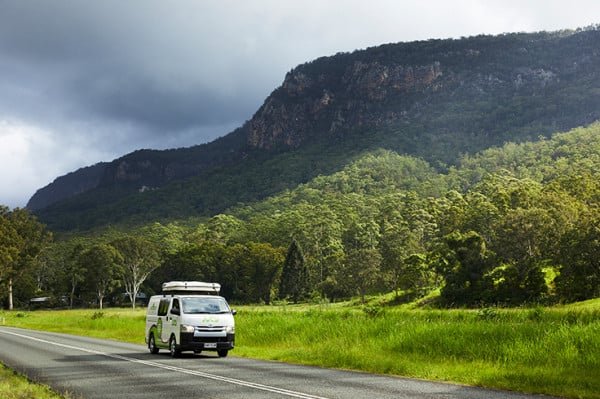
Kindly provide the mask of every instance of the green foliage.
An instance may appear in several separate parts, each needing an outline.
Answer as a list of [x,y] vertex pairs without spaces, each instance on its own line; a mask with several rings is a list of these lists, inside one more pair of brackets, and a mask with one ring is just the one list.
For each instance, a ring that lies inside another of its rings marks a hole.
[[449,250],[446,255],[444,260],[438,267],[446,282],[441,293],[442,299],[446,304],[455,305],[475,304],[483,301],[485,294],[489,289],[484,278],[485,274],[490,270],[492,263],[484,242],[481,236],[473,231],[464,234],[456,232],[444,237]]
[[46,226],[39,222],[36,217],[30,214],[26,209],[16,208],[11,211],[6,207],[0,205],[0,283],[8,295],[2,300],[7,299],[8,309],[13,309],[14,303],[13,292],[15,292],[18,301],[23,301],[35,296],[35,287],[32,278],[41,269],[40,256],[52,240],[52,234],[46,230]]
[[383,310],[383,308],[379,306],[364,306],[362,309],[365,314],[371,317],[374,317],[379,315],[382,314]]
[[60,394],[50,389],[48,386],[31,382],[28,378],[14,371],[8,369],[4,365],[0,364],[0,397],[7,399],[66,399],[73,398],[73,396],[68,394]]
[[279,295],[282,299],[289,297],[294,303],[307,298],[310,290],[308,271],[304,255],[297,241],[293,240],[287,252],[283,266],[279,291]]
[[79,261],[87,272],[84,281],[87,289],[95,294],[100,309],[103,309],[103,300],[105,296],[120,284],[120,280],[124,277],[125,270],[123,266],[124,262],[124,257],[116,248],[108,244],[96,244],[80,254]]
[[121,274],[124,286],[129,297],[133,308],[135,307],[137,296],[141,285],[154,270],[159,267],[161,262],[160,253],[157,247],[151,242],[142,237],[136,236],[126,235],[112,242],[111,245],[117,252],[112,252],[108,247],[102,256],[109,259],[109,270],[113,270],[118,267],[122,270]]
[[275,247],[268,243],[251,243],[227,245],[209,240],[198,244],[190,243],[176,253],[167,256],[160,267],[156,269],[148,279],[146,287],[149,292],[159,292],[164,281],[181,280],[217,281],[222,285],[221,294],[242,303],[270,303],[277,295],[284,256],[283,248]]
[[91,315],[91,319],[94,320],[100,319],[104,317],[105,313],[103,312],[95,312]]
[[560,253],[558,257],[561,261],[560,275],[556,278],[556,288],[559,297],[567,301],[577,301],[592,298],[600,297],[600,230],[598,224],[599,220],[596,216],[594,219],[586,221],[577,229],[571,231],[563,237],[560,247]]
[[[131,266],[148,258],[147,279],[136,280],[146,293],[159,292],[162,282],[170,280],[204,280],[221,282],[223,294],[232,300],[247,303],[269,303],[275,298],[288,298],[295,302],[311,298],[332,300],[395,291],[397,302],[412,300],[439,289],[443,305],[478,306],[515,305],[573,301],[599,297],[600,271],[598,264],[600,192],[600,123],[534,142],[506,144],[463,159],[459,165],[438,174],[424,161],[385,150],[370,151],[333,174],[321,176],[259,202],[242,204],[211,217],[163,224],[154,221],[139,229],[105,229],[90,235],[57,242],[36,257],[36,265],[20,283],[26,301],[39,283],[40,291],[86,299],[91,294],[92,270],[100,270],[100,263],[90,269],[78,259],[99,244],[112,245]],[[17,245],[1,247],[2,273],[13,272],[7,262]],[[6,218],[0,220],[0,232],[10,244],[17,235]],[[103,257],[102,266],[112,263]]]

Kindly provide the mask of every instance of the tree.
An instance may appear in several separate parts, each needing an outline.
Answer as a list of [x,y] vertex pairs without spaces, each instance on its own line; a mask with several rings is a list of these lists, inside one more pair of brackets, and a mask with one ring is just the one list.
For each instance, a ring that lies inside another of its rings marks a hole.
[[344,282],[354,289],[360,296],[363,303],[365,302],[365,296],[368,290],[374,287],[382,278],[381,265],[382,258],[377,248],[379,243],[380,234],[378,225],[371,220],[363,217],[363,220],[356,219],[352,221],[348,229],[344,232],[345,262],[342,270]]
[[11,211],[6,207],[0,207],[0,233],[2,236],[2,244],[0,244],[0,280],[7,284],[8,298],[8,307],[11,311],[14,307],[13,294],[13,287],[22,279],[27,276],[34,266],[38,256],[46,246],[52,240],[52,234],[45,229],[45,225],[41,223],[25,209],[16,208]]
[[238,244],[228,248],[229,258],[231,263],[230,267],[236,269],[236,275],[238,276],[237,293],[237,299],[253,303],[262,302],[270,304],[274,289],[281,273],[284,257],[282,248],[275,248],[267,243],[258,243],[250,242],[244,245]]
[[122,256],[113,246],[106,244],[96,244],[81,254],[79,261],[83,269],[87,271],[85,282],[88,288],[93,291],[99,304],[99,308],[103,309],[103,300],[108,292],[118,286],[121,277],[123,273],[122,264],[124,260]]
[[364,248],[350,248],[347,252],[344,271],[346,282],[356,290],[360,297],[362,303],[365,303],[365,297],[368,291],[376,285],[380,281],[381,273],[381,255],[376,248],[362,247]]
[[176,253],[185,246],[183,237],[185,233],[184,228],[177,224],[171,223],[164,225],[158,222],[155,222],[142,228],[140,232],[140,235],[153,242],[160,250],[163,255],[171,255]]
[[0,207],[0,282],[7,285],[8,299],[8,306],[9,310],[13,310],[13,276],[15,273],[16,262],[19,254],[19,248],[22,246],[21,241],[22,239],[11,224],[8,218],[9,210],[5,207]]
[[201,280],[208,278],[212,278],[214,274],[214,262],[209,255],[209,247],[213,247],[218,244],[208,243],[205,242],[199,245],[197,244],[190,244],[181,248],[176,252],[166,254],[162,265],[154,271],[148,279],[148,283],[156,290],[160,290],[163,282],[172,281]]
[[391,288],[395,290],[397,299],[399,296],[399,288],[416,290],[418,291],[426,286],[426,281],[422,279],[414,261],[416,258],[409,261],[413,257],[417,256],[421,249],[418,244],[418,239],[408,227],[408,224],[402,220],[397,220],[392,224],[386,224],[380,240],[380,248],[382,259],[381,265],[386,277],[391,283]]
[[289,212],[283,217],[291,230],[288,234],[292,236],[302,250],[305,262],[307,266],[310,284],[314,287],[319,287],[339,262],[343,255],[342,234],[344,228],[336,213],[325,204],[315,205],[302,203],[297,206],[297,211]]
[[568,302],[590,299],[600,296],[600,229],[598,225],[600,219],[597,215],[591,220],[582,222],[581,224],[564,236],[561,242],[559,257],[562,263],[559,275],[556,279],[556,289],[559,299]]
[[132,304],[132,308],[135,308],[135,303],[140,286],[155,269],[160,266],[161,261],[159,251],[154,244],[142,238],[128,235],[114,241],[110,244],[121,254],[123,272],[122,277],[124,286]]
[[475,305],[483,300],[488,289],[484,276],[490,269],[492,265],[491,259],[482,237],[477,233],[472,231],[465,234],[457,232],[448,235],[444,238],[449,251],[444,262],[438,265],[439,270],[445,279],[446,283],[441,292],[441,297],[446,304],[453,305]]
[[69,291],[69,308],[73,309],[74,302],[78,287],[85,279],[86,273],[87,271],[84,264],[79,261],[80,256],[84,250],[84,244],[78,240],[74,240],[73,242],[68,243],[62,255],[61,271],[64,275]]
[[290,297],[294,303],[297,303],[298,301],[307,297],[309,290],[309,281],[308,270],[302,250],[296,240],[293,240],[289,248],[284,261],[279,292],[279,297],[282,298]]
[[494,272],[495,278],[498,282],[494,300],[507,303],[518,304],[525,302],[534,302],[538,300],[546,293],[547,289],[542,268],[547,264],[546,260],[550,258],[550,254],[547,248],[554,244],[555,239],[554,228],[555,224],[547,209],[531,207],[527,209],[518,208],[509,210],[499,224],[497,235],[493,248],[504,266]]
[[207,235],[206,239],[221,244],[227,244],[231,242],[236,242],[238,236],[242,235],[243,229],[243,222],[231,215],[219,214],[214,216],[208,221],[207,228]]
[[436,281],[436,274],[433,269],[429,266],[425,255],[421,254],[413,254],[404,260],[404,272],[399,282],[401,288],[412,291],[417,295],[425,293],[425,290],[433,286]]

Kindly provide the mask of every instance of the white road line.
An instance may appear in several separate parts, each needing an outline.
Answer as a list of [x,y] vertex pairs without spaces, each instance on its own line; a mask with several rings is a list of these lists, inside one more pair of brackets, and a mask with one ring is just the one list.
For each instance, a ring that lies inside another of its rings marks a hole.
[[235,379],[174,366],[167,365],[151,361],[142,360],[95,350],[64,344],[0,329],[0,333],[8,334],[26,339],[56,346],[111,358],[163,369],[213,380],[269,392],[276,393],[286,396],[304,399],[328,399],[323,397],[266,385]]

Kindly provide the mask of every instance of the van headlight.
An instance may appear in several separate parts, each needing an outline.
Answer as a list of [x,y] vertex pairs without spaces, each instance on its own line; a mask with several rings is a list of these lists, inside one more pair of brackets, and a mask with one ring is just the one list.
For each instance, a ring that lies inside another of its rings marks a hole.
[[225,332],[229,334],[231,334],[235,333],[235,329],[234,326],[226,326],[225,328]]
[[180,327],[180,332],[187,333],[194,333],[195,329],[195,327],[190,325],[181,324]]

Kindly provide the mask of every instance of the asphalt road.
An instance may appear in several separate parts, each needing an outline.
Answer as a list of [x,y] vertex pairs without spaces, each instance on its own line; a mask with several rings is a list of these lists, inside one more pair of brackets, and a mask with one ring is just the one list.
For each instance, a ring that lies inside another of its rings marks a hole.
[[400,399],[404,398],[519,399],[531,399],[535,396],[394,377],[295,365],[235,357],[219,358],[211,353],[196,355],[184,353],[180,358],[172,359],[165,350],[156,355],[150,355],[145,346],[77,336],[4,327],[0,327],[0,362],[27,375],[34,380],[46,384],[63,393],[67,392],[75,398],[92,399],[142,398],[146,399],[207,398],[295,398],[314,399],[355,398]]

